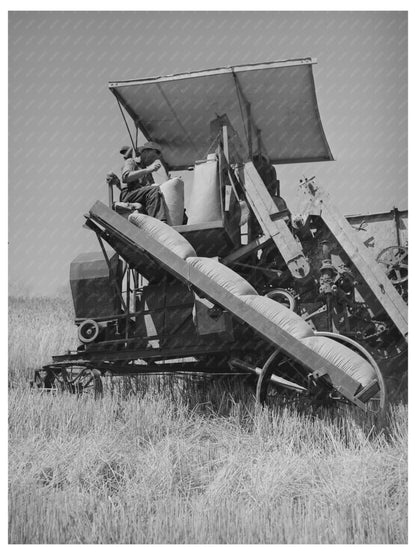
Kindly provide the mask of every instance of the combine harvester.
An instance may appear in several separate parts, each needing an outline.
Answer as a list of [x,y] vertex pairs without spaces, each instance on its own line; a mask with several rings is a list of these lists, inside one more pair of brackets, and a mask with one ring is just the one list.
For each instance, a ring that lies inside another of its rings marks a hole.
[[[397,386],[406,376],[407,359],[406,248],[393,250],[386,267],[377,264],[374,256],[315,179],[305,179],[300,186],[306,202],[303,213],[293,218],[281,196],[273,165],[333,160],[319,117],[312,71],[314,60],[304,59],[226,68],[154,78],[109,83],[136,149],[139,131],[148,140],[161,144],[164,160],[173,173],[193,169],[193,185],[187,190],[164,191],[172,226],[115,202],[109,185],[109,207],[98,200],[87,213],[85,226],[96,234],[101,252],[80,254],[71,264],[70,277],[80,344],[78,351],[52,357],[54,361],[34,373],[37,386],[48,388],[61,387],[78,393],[88,388],[100,395],[103,375],[176,374],[256,376],[258,402],[265,403],[272,397],[305,396],[321,401],[349,402],[365,410],[383,412],[387,402],[383,373]],[[136,132],[131,134],[126,117],[130,116]]]

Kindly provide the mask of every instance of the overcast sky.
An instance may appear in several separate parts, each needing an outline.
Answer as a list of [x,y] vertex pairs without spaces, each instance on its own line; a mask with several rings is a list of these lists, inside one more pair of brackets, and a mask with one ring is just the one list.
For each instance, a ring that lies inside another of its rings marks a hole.
[[129,140],[115,100],[107,87],[108,81],[154,76],[224,66],[303,57],[317,57],[314,73],[319,108],[325,133],[336,161],[278,167],[282,194],[294,211],[297,204],[296,188],[300,177],[314,175],[331,193],[344,214],[375,212],[407,207],[407,14],[402,12],[104,12],[11,12],[9,21],[9,282],[37,294],[52,294],[68,281],[70,262],[79,252],[98,249],[94,235],[82,228],[84,214],[97,199],[106,201],[105,173],[110,170],[120,173],[121,160],[117,150]]

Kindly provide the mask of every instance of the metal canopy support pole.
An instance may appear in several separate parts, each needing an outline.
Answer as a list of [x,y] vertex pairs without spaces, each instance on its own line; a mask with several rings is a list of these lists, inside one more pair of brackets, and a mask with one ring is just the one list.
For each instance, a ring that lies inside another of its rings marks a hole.
[[118,103],[122,105],[140,131],[147,140],[150,140],[150,135],[148,131],[144,125],[137,117],[137,116],[132,108],[120,94],[117,89],[110,86],[111,91],[115,97]]
[[257,129],[256,134],[257,146],[257,150],[260,154],[262,151],[262,147],[261,130],[259,129]]
[[137,305],[137,301],[138,281],[138,273],[136,270],[132,269],[133,285],[134,288],[133,295],[132,312],[136,312]]
[[125,338],[127,341],[128,337],[129,325],[130,303],[130,267],[127,263],[126,289],[126,310],[128,317],[127,315],[126,321]]
[[[222,133],[223,151],[225,159],[227,165],[229,165],[229,151],[228,134],[228,130],[225,124],[222,128]],[[228,212],[230,208],[231,196],[231,185],[225,185],[224,192],[224,212]]]
[[224,172],[223,161],[223,157],[222,153],[221,146],[219,143],[216,149],[216,152],[218,160],[218,170],[219,180],[220,194],[220,198],[221,214],[225,213],[224,212],[225,192]]
[[223,149],[224,155],[228,165],[229,163],[229,153],[228,134],[228,130],[226,125],[222,126],[222,131]]
[[248,136],[247,138],[248,142],[249,158],[251,161],[253,153],[252,136],[252,124],[251,111],[251,107],[250,103],[246,102],[246,108],[248,124],[248,128],[247,133],[248,131]]
[[[119,99],[120,98],[116,97],[117,99],[118,105],[124,121],[128,132],[133,149],[135,148],[135,146],[133,138],[128,124],[124,113]],[[137,125],[136,128],[137,130]]]
[[[261,134],[261,130],[257,126],[253,118],[251,110],[251,104],[246,98],[242,90],[242,88],[236,73],[234,71],[233,74],[235,84],[239,98],[239,103],[241,98],[244,104],[246,114],[247,124],[247,139],[249,155],[249,159],[252,160],[253,150],[253,129],[257,140],[257,150],[260,152],[262,149]],[[263,149],[264,151],[264,144]]]
[[397,207],[393,207],[392,213],[393,213],[395,223],[396,235],[397,240],[397,244],[400,248],[401,245],[400,230],[400,218],[399,209],[398,211]]
[[[225,186],[225,197],[226,201],[230,201],[231,192],[232,188],[236,189],[233,181],[233,177],[230,173],[234,171],[230,166],[231,164],[229,152],[228,129],[226,125],[222,125],[223,151],[228,173],[231,186]],[[250,211],[249,217],[247,223],[247,242],[250,243],[254,239],[254,235],[253,230],[254,229],[252,212]],[[243,179],[241,175],[239,175],[238,182],[241,183]],[[235,195],[238,201],[239,200],[239,196],[235,191]],[[241,227],[240,229],[240,242],[241,240]],[[244,200],[245,198],[245,191],[244,193]],[[237,166],[237,172],[239,167]]]

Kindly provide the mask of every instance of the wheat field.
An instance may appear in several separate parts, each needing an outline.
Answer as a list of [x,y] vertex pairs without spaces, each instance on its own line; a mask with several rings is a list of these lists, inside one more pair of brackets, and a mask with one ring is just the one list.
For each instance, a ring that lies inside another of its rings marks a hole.
[[390,408],[387,427],[378,433],[364,415],[351,410],[324,409],[315,411],[285,405],[275,410],[256,410],[252,390],[233,380],[203,384],[179,382],[173,378],[145,378],[108,384],[102,400],[65,394],[50,394],[28,388],[33,368],[49,361],[51,355],[75,346],[76,342],[70,302],[57,299],[9,299],[9,542],[13,544],[105,543],[168,544],[209,543],[230,544],[372,544],[407,544],[407,406],[399,403]]

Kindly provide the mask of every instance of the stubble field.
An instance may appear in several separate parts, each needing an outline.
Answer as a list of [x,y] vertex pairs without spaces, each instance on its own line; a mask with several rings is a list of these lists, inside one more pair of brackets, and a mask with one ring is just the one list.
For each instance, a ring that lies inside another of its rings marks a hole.
[[291,406],[274,411],[256,410],[252,390],[231,382],[215,382],[202,386],[167,378],[144,378],[133,384],[125,382],[107,385],[103,400],[64,394],[48,394],[28,388],[33,369],[50,361],[50,356],[77,345],[70,301],[59,299],[9,299],[9,543],[407,543],[407,407],[401,403],[391,407],[386,430],[378,434],[364,416],[351,411],[322,410],[314,413]]

